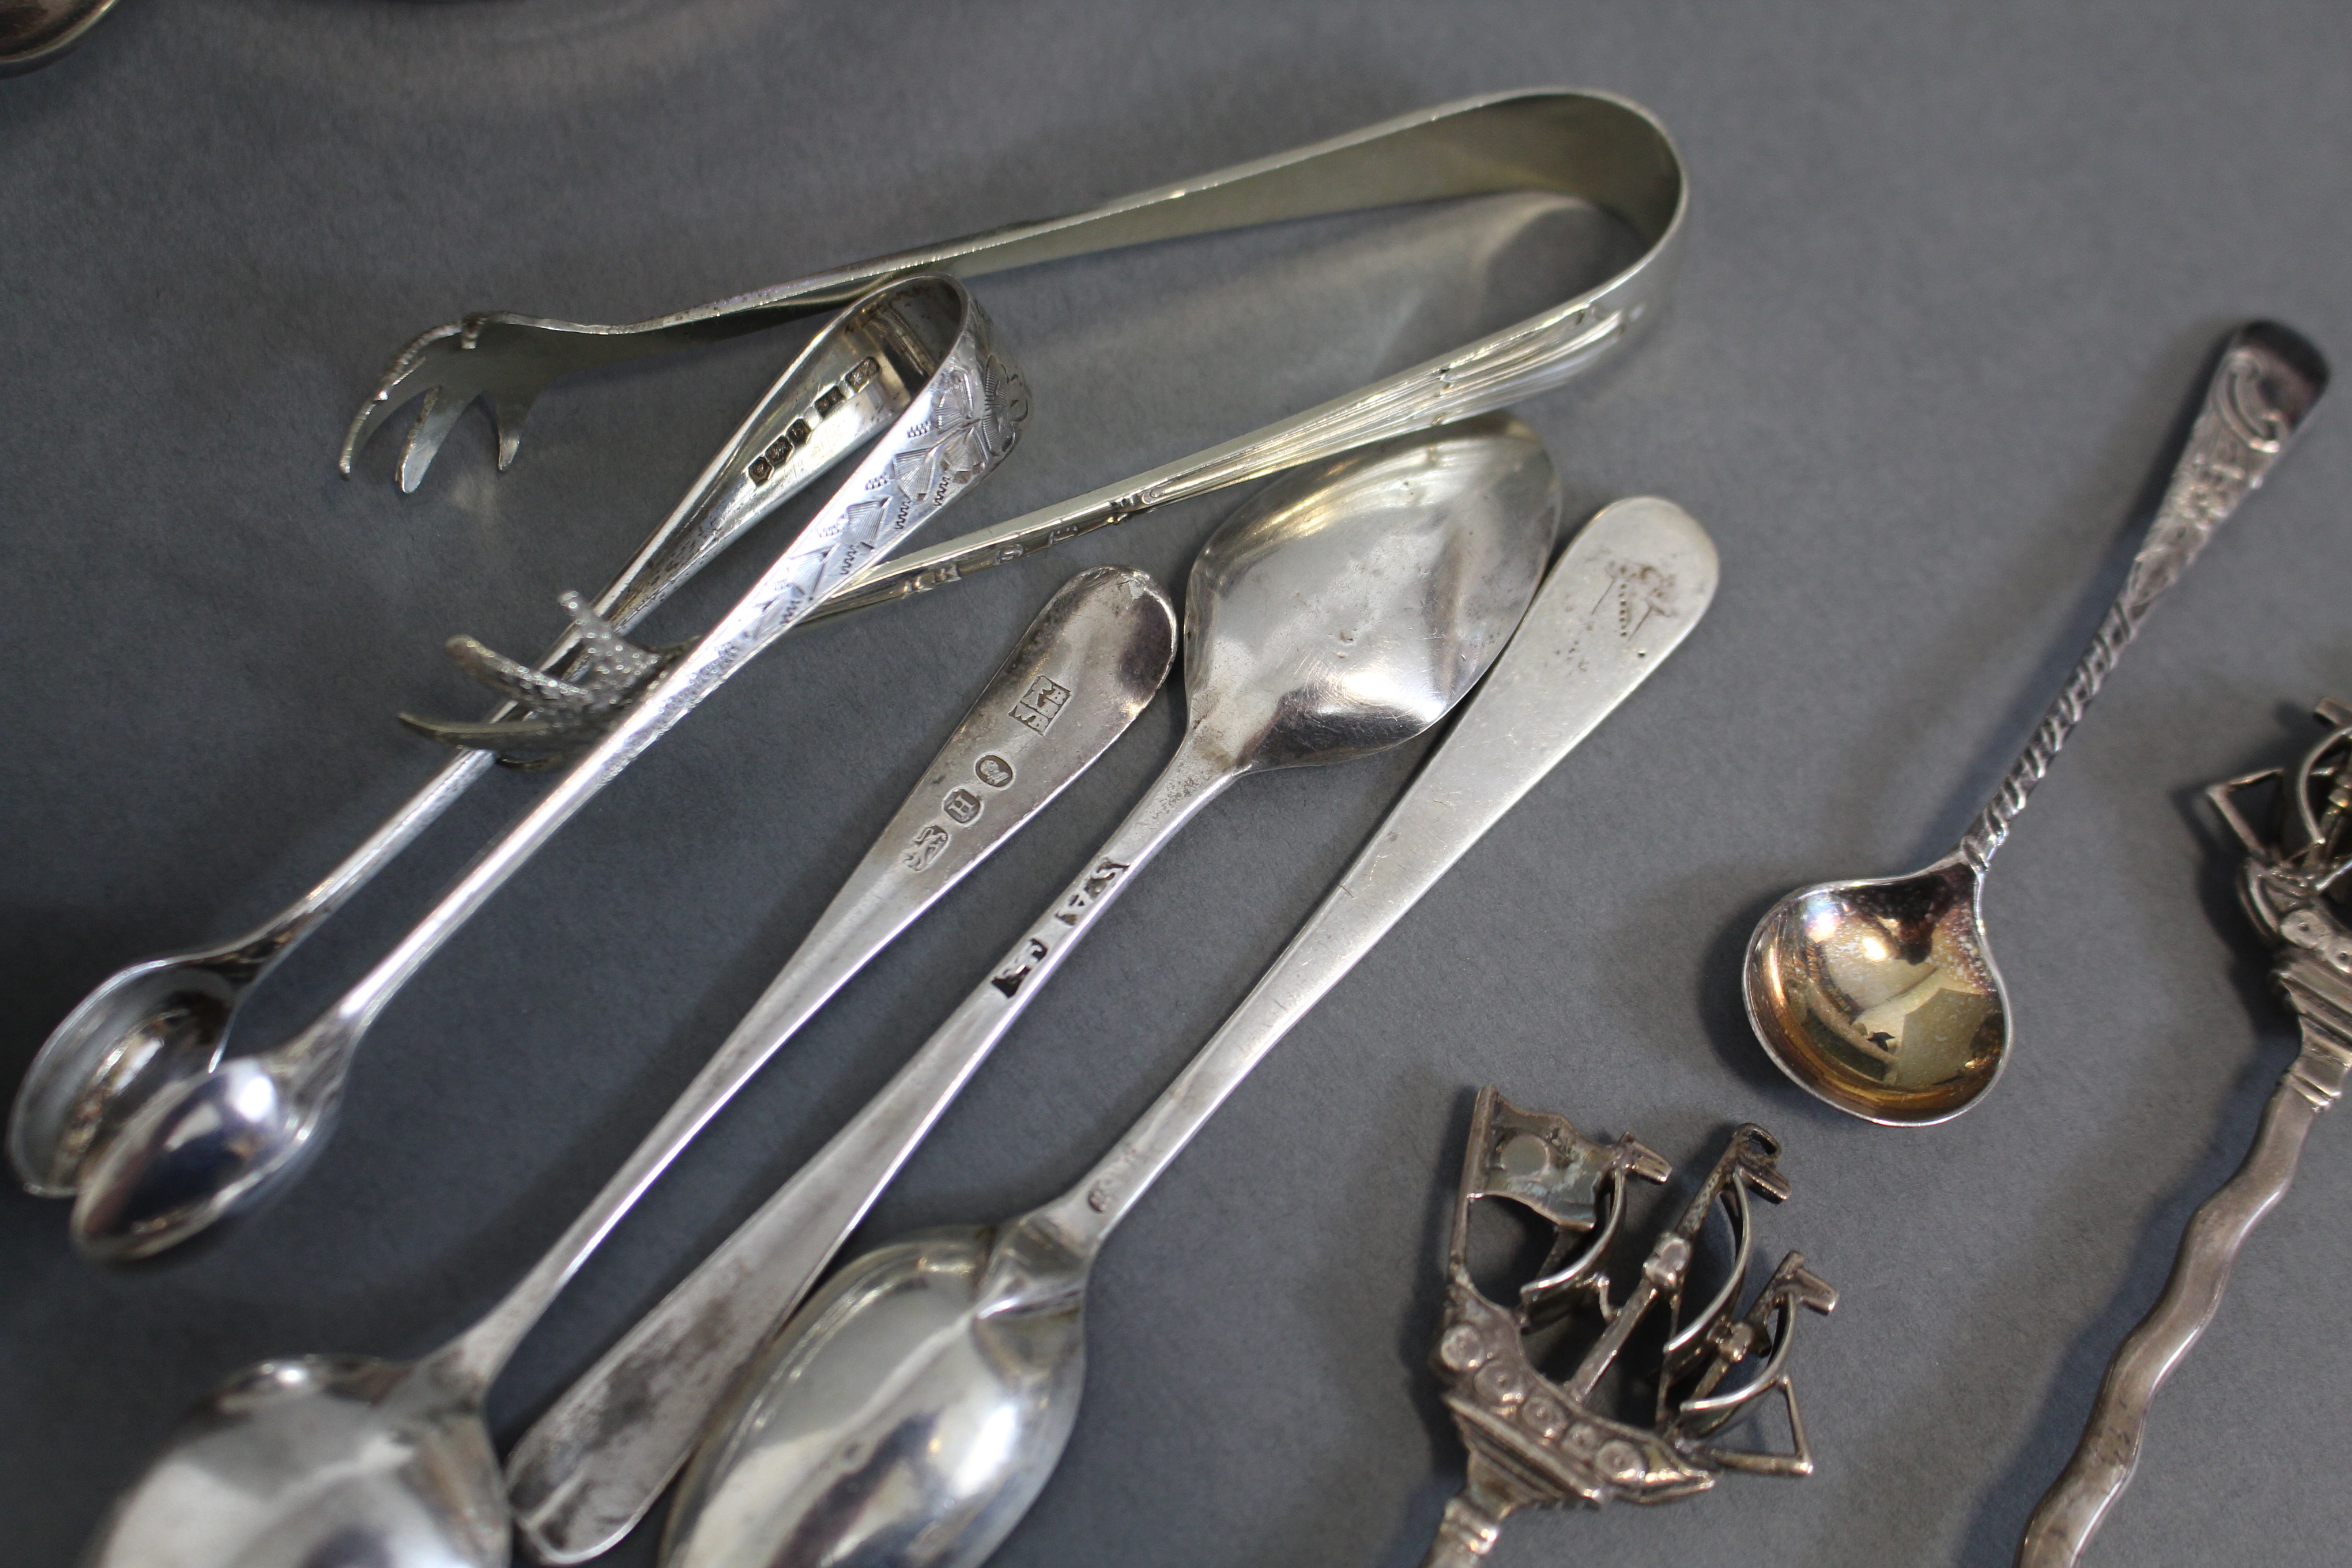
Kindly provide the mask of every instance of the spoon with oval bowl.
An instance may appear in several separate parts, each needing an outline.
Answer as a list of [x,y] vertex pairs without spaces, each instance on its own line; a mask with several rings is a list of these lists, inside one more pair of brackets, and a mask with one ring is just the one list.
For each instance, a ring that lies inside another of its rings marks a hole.
[[1065,1195],[1003,1226],[921,1235],[852,1260],[793,1320],[761,1358],[686,1475],[667,1531],[665,1568],[803,1568],[855,1562],[868,1568],[973,1568],[1017,1522],[1053,1471],[1075,1423],[1084,1382],[1084,1310],[1088,1270],[1109,1234],[1246,1075],[1466,851],[1674,651],[1708,606],[1717,576],[1714,548],[1699,525],[1669,502],[1643,497],[1605,508],[1567,549],[1494,671],[1336,887],[1213,1037],[1115,1148]]
[[[219,1067],[238,1005],[295,946],[333,914],[493,766],[492,752],[469,748],[449,758],[434,776],[320,882],[252,931],[221,943],[152,958],[118,971],[95,988],[48,1036],[16,1092],[7,1133],[9,1157],[21,1183],[37,1196],[71,1197],[94,1156],[159,1092]],[[616,630],[626,631],[724,548],[898,418],[922,382],[922,368],[940,345],[912,360],[892,307],[904,294],[881,289],[840,313],[794,359],[592,607]],[[559,676],[571,670],[581,639],[576,627],[557,641],[538,668]],[[488,716],[494,722],[519,710],[509,702]],[[915,285],[918,294],[939,289],[932,280]]]
[[1983,875],[2010,826],[2156,600],[2169,588],[2297,434],[2328,382],[2324,357],[2295,331],[2261,321],[2240,329],[2226,342],[2166,493],[2120,595],[2025,749],[1951,854],[1909,877],[1822,883],[1792,892],[1766,913],[1750,938],[1742,976],[1748,1018],[1766,1052],[1800,1086],[1837,1109],[1884,1125],[1922,1125],[1943,1121],[1970,1108],[1991,1086],[2005,1062],[2011,1032],[2010,1007],[1983,932]]
[[1268,486],[1214,532],[1192,565],[1184,610],[1185,735],[1159,778],[1097,851],[891,1081],[792,1179],[551,1406],[509,1457],[509,1492],[518,1526],[533,1556],[549,1563],[579,1563],[609,1548],[647,1511],[689,1454],[740,1370],[788,1314],[954,1096],[1080,942],[1174,834],[1235,781],[1263,770],[1342,762],[1405,742],[1438,721],[1477,679],[1517,626],[1541,576],[1559,510],[1559,479],[1540,442],[1517,420],[1491,416],[1390,441]]
[[[1049,602],[773,983],[565,1234],[487,1316],[439,1351],[407,1365],[356,1356],[312,1356],[264,1363],[241,1373],[201,1405],[119,1505],[86,1561],[87,1568],[492,1568],[508,1561],[510,1534],[504,1488],[480,1412],[488,1388],[543,1309],[691,1139],[836,989],[1086,769],[1153,699],[1174,653],[1175,616],[1164,595],[1141,573],[1105,566],[1079,574]],[[1068,694],[1049,733],[1022,723],[1020,703],[1046,681]]]

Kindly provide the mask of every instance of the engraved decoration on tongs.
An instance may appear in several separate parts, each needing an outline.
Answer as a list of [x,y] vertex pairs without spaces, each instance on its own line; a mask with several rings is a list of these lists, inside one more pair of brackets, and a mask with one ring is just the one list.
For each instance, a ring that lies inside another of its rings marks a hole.
[[[1508,1513],[1537,1505],[1667,1502],[1708,1489],[1726,1469],[1798,1478],[1811,1473],[1812,1459],[1787,1365],[1797,1309],[1831,1312],[1838,1296],[1791,1251],[1740,1310],[1753,1245],[1750,1193],[1778,1203],[1790,1194],[1775,1140],[1761,1128],[1743,1123],[1676,1222],[1657,1237],[1632,1287],[1619,1299],[1603,1267],[1621,1224],[1628,1180],[1664,1183],[1673,1173],[1665,1160],[1628,1135],[1608,1144],[1585,1136],[1562,1116],[1520,1110],[1490,1086],[1478,1093],[1452,1229],[1446,1306],[1432,1361],[1469,1455],[1466,1484],[1446,1507],[1423,1568],[1460,1568],[1486,1555]],[[1508,1307],[1483,1294],[1470,1273],[1470,1221],[1475,1204],[1503,1199],[1533,1214],[1556,1232],[1549,1256]],[[1708,1215],[1720,1206],[1731,1228],[1732,1256],[1721,1284],[1698,1310],[1685,1313],[1683,1297]],[[1784,1404],[1791,1445],[1784,1451],[1729,1447],[1715,1439],[1736,1421],[1775,1393]],[[1558,1380],[1539,1369],[1528,1338],[1562,1324],[1600,1329],[1570,1373]],[[1626,1420],[1601,1388],[1611,1373],[1656,1390],[1648,1423]],[[1628,1365],[1627,1348],[1643,1319],[1662,1303],[1668,1318],[1664,1347]]]
[[[568,761],[601,738],[661,672],[691,649],[692,642],[649,649],[622,637],[575,592],[560,598],[575,623],[581,653],[567,678],[542,672],[497,653],[471,637],[451,637],[446,648],[455,663],[501,696],[530,710],[528,716],[456,723],[401,714],[408,727],[447,744],[495,751],[509,766],[539,769]],[[992,355],[972,367],[947,365],[937,372],[931,416],[910,427],[899,449],[820,542],[828,550],[840,545],[839,558],[825,562],[826,584],[845,583],[1008,453],[1029,410],[1025,383],[1008,363]],[[877,361],[862,360],[762,447],[752,444],[748,460],[739,457],[748,485],[762,487],[813,439],[817,425],[877,378]],[[790,607],[794,613],[816,591],[813,564]]]
[[[2309,1127],[2340,1098],[2352,1068],[2352,931],[2336,901],[2352,862],[2352,705],[2328,700],[2315,709],[2328,732],[2293,766],[2263,770],[2211,785],[2206,794],[2246,854],[2238,886],[2244,909],[2265,941],[2278,952],[2271,979],[2301,1024],[2301,1048],[2272,1093],[2251,1151],[2236,1173],[2190,1216],[2163,1294],[2117,1350],[2105,1373],[2077,1450],[2029,1520],[2016,1559],[2019,1568],[2070,1568],[2133,1478],[2154,1395],[2212,1320],[2244,1239],[2290,1187]],[[2241,807],[2241,796],[2267,785],[2274,793],[2272,830],[2261,833]]]

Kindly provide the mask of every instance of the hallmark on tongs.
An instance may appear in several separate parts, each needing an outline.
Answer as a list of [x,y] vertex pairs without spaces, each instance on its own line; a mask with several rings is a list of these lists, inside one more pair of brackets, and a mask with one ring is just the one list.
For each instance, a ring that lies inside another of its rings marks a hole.
[[[1813,1462],[1786,1364],[1797,1308],[1831,1312],[1837,1293],[1790,1252],[1740,1311],[1752,1244],[1751,1192],[1777,1203],[1790,1194],[1774,1138],[1752,1123],[1735,1128],[1723,1153],[1674,1225],[1657,1237],[1630,1289],[1617,1296],[1603,1265],[1622,1221],[1626,1181],[1666,1182],[1672,1167],[1630,1135],[1601,1144],[1559,1116],[1522,1111],[1488,1086],[1477,1097],[1453,1225],[1445,1310],[1432,1360],[1469,1454],[1467,1483],[1447,1506],[1423,1568],[1471,1563],[1491,1550],[1504,1518],[1520,1508],[1570,1503],[1665,1502],[1709,1489],[1724,1470],[1808,1476]],[[1503,1199],[1533,1214],[1555,1232],[1549,1256],[1507,1307],[1484,1295],[1470,1273],[1470,1215],[1479,1199]],[[1707,1216],[1720,1205],[1731,1229],[1731,1259],[1721,1284],[1686,1318],[1683,1301]],[[1715,1436],[1766,1396],[1778,1393],[1785,1406],[1791,1445],[1785,1452],[1723,1446]],[[1539,1369],[1528,1336],[1555,1328],[1593,1330],[1572,1370],[1558,1378]],[[1647,1421],[1627,1419],[1601,1386],[1612,1372],[1655,1389]],[[1632,1358],[1627,1348],[1643,1317],[1663,1302],[1667,1321],[1664,1344]],[[1725,1387],[1744,1365],[1749,1375]]]

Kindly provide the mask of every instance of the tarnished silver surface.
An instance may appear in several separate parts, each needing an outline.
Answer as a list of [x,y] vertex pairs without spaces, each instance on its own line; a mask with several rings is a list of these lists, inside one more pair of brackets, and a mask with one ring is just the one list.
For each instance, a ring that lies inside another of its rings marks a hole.
[[2004,1063],[2011,1032],[2008,1002],[1982,928],[1981,883],[1993,853],[2147,614],[2291,443],[2327,384],[2325,358],[2295,331],[2260,321],[2239,329],[2225,343],[2170,482],[2123,588],[2085,652],[2014,764],[1951,854],[1909,877],[1822,883],[1793,891],[1766,913],[1750,937],[1742,977],[1748,1016],[1767,1054],[1790,1079],[1829,1105],[1884,1125],[1924,1125],[1961,1114],[1990,1088]]
[[[1587,1138],[1561,1116],[1521,1111],[1489,1086],[1477,1096],[1452,1231],[1447,1301],[1432,1359],[1469,1457],[1466,1485],[1447,1505],[1423,1568],[1466,1568],[1490,1552],[1508,1514],[1527,1506],[1671,1501],[1709,1489],[1726,1468],[1800,1478],[1812,1473],[1811,1456],[1787,1366],[1797,1309],[1830,1313],[1838,1295],[1790,1252],[1741,1311],[1753,1245],[1750,1192],[1780,1203],[1790,1194],[1775,1140],[1755,1124],[1741,1125],[1677,1221],[1656,1238],[1633,1284],[1617,1299],[1604,1267],[1629,1177],[1662,1184],[1673,1173],[1664,1160],[1627,1135],[1609,1145]],[[1469,1265],[1471,1211],[1480,1199],[1503,1199],[1528,1210],[1555,1232],[1550,1255],[1507,1307],[1479,1290]],[[1656,1396],[1650,1422],[1629,1421],[1595,1394],[1603,1376],[1625,1358],[1644,1317],[1663,1302],[1667,1320],[1662,1346],[1640,1352]],[[1712,1437],[1772,1394],[1782,1398],[1791,1439],[1787,1452],[1719,1447]],[[1687,1315],[1683,1305],[1707,1218],[1720,1206],[1731,1230],[1730,1258],[1714,1294]],[[1589,1331],[1583,1354],[1564,1380],[1547,1376],[1526,1345],[1527,1333],[1573,1318]]]
[[535,1556],[574,1563],[602,1552],[643,1516],[686,1458],[741,1368],[795,1305],[913,1149],[1060,965],[1161,847],[1228,784],[1255,771],[1343,761],[1402,742],[1437,722],[1477,679],[1513,632],[1538,583],[1557,521],[1559,481],[1542,445],[1518,423],[1498,415],[1373,448],[1269,487],[1211,536],[1192,570],[1185,610],[1186,735],[1159,779],[1073,880],[888,1084],[803,1169],[553,1405],[515,1448],[508,1469],[518,1524]]
[[[1098,756],[1152,699],[1174,654],[1174,610],[1149,578],[1123,568],[1083,572],[1048,603],[777,979],[622,1167],[520,1284],[464,1335],[418,1363],[404,1365],[362,1357],[315,1356],[263,1363],[239,1374],[200,1405],[116,1510],[89,1554],[89,1568],[450,1568],[506,1563],[510,1535],[504,1489],[480,1410],[489,1384],[558,1290],[716,1111],[836,989]],[[1055,722],[1043,730],[1023,720],[1032,698],[1048,688],[1063,693]]]
[[[2207,793],[2247,854],[2239,886],[2245,909],[2263,938],[2278,952],[2272,980],[2301,1023],[2302,1047],[2266,1105],[2253,1146],[2236,1174],[2192,1214],[2162,1297],[2117,1350],[2100,1388],[2079,1447],[2029,1521],[2016,1558],[2018,1568],[2070,1568],[2133,1478],[2154,1395],[2212,1321],[2245,1237],[2289,1189],[2308,1130],[2340,1098],[2352,1068],[2352,928],[2339,904],[2343,874],[2352,867],[2352,706],[2328,700],[2317,711],[2330,732],[2292,768],[2268,770],[2215,784]],[[2265,837],[2239,809],[2238,795],[2265,784],[2276,786],[2274,828]]]
[[1643,498],[1609,507],[1570,544],[1488,680],[1335,887],[1245,998],[1149,1110],[1092,1171],[1061,1197],[1006,1225],[919,1237],[851,1262],[796,1316],[754,1365],[682,1482],[665,1545],[667,1568],[808,1568],[827,1563],[977,1565],[1026,1510],[1055,1468],[1075,1420],[1084,1378],[1083,1301],[1091,1263],[1111,1231],[1246,1075],[1462,855],[1676,647],[1712,600],[1716,554],[1703,530],[1669,502]]
[[[9,1156],[20,1181],[38,1196],[72,1196],[89,1161],[160,1089],[217,1066],[241,996],[483,776],[491,756],[473,752],[454,758],[320,881],[256,930],[224,943],[147,960],[110,975],[52,1031],[20,1085],[10,1114]],[[950,331],[939,317],[899,320],[886,289],[847,309],[794,359],[614,580],[586,607],[624,633],[729,543],[898,418],[951,342],[918,335],[926,323]],[[513,679],[509,696],[534,679],[557,682],[580,672],[581,635],[576,623],[530,672],[500,661]],[[512,701],[492,711],[480,731],[461,730],[452,739],[530,742],[498,725],[520,721]],[[926,298],[937,285],[917,285]]]
[[77,46],[112,7],[116,0],[14,0],[0,8],[0,78],[25,73],[49,64]]
[[985,319],[953,279],[916,279],[893,286],[871,320],[877,331],[891,331],[920,384],[905,411],[738,604],[642,694],[530,811],[481,855],[394,949],[312,1025],[284,1044],[163,1088],[100,1149],[84,1174],[72,1215],[72,1238],[85,1254],[106,1261],[146,1257],[176,1244],[251,1204],[294,1172],[332,1117],[352,1060],[369,1024],[403,983],[583,804],[592,797],[699,702],[866,563],[888,552],[992,468],[1012,447],[1026,407],[1017,379],[997,356]]
[[[889,279],[926,271],[965,278],[1159,240],[1411,202],[1515,191],[1549,192],[1589,200],[1628,223],[1646,245],[1643,257],[1598,288],[1455,352],[1237,440],[1070,504],[1060,522],[1037,524],[1028,549],[1129,516],[1175,495],[1155,495],[1174,469],[1247,463],[1257,477],[1426,424],[1500,407],[1576,375],[1612,348],[1648,314],[1666,285],[1687,195],[1680,157],[1662,127],[1640,107],[1607,94],[1554,89],[1489,95],[1433,107],[1328,140],[1043,221],[1021,223],[876,258],[631,325],[583,324],[502,312],[478,313],[423,333],[397,354],[352,422],[339,461],[347,475],[359,447],[412,399],[425,399],[402,451],[401,486],[413,490],[459,415],[478,398],[488,400],[499,432],[500,468],[511,462],[529,408],[550,380],[577,370],[736,335],[835,308]],[[1128,508],[1108,503],[1131,492],[1145,499]],[[944,558],[908,563],[936,574]]]

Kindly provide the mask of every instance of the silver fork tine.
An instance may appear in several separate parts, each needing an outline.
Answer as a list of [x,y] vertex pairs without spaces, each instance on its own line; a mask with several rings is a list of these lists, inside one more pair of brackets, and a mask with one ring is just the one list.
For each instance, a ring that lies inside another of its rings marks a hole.
[[426,391],[416,419],[404,446],[399,467],[399,488],[405,493],[414,493],[457,420],[474,399],[469,396],[449,396],[446,388],[436,385]]
[[375,432],[388,423],[399,410],[419,395],[429,393],[437,387],[449,351],[440,345],[451,338],[463,338],[467,323],[457,322],[436,327],[415,338],[394,355],[349,426],[337,465],[345,479],[351,476],[356,453]]
[[499,391],[485,395],[489,407],[497,440],[497,469],[503,473],[511,468],[520,447],[523,424],[535,401],[536,393],[519,394],[509,391]]

